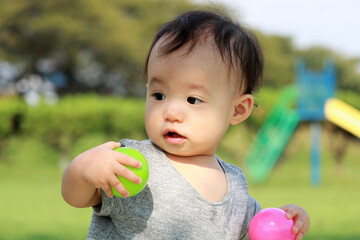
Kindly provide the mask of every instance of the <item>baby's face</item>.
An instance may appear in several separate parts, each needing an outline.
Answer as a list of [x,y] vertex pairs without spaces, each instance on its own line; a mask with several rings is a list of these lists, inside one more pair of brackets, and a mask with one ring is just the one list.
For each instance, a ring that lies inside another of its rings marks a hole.
[[159,56],[158,49],[163,40],[161,38],[152,51],[149,59],[145,122],[148,136],[154,143],[168,153],[179,156],[214,155],[219,142],[228,128],[234,113],[236,91],[234,82],[228,79],[228,68],[217,51],[215,46],[209,41],[195,48],[189,55],[184,48],[167,55]]

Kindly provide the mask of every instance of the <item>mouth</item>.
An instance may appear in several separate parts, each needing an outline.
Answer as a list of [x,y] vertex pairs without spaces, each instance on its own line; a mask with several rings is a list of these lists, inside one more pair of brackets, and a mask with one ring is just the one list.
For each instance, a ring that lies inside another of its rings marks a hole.
[[176,131],[171,129],[167,129],[164,133],[164,137],[167,142],[173,144],[178,144],[183,142],[183,141],[187,138]]

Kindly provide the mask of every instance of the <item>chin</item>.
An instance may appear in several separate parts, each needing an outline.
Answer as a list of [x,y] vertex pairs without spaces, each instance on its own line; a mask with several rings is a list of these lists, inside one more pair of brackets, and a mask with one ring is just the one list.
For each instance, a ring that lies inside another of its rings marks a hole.
[[165,152],[172,155],[181,157],[202,156],[211,156],[215,155],[215,151],[212,151],[212,149],[205,148],[203,149],[199,149],[201,148],[194,149],[189,146],[189,142],[182,144],[171,144],[167,143],[164,139],[152,138],[150,137],[151,141]]
[[165,143],[163,144],[159,143],[161,144],[154,143],[165,152],[168,154],[181,157],[187,157],[196,155],[196,153],[192,151],[190,151],[184,148],[184,146],[176,145],[170,145]]
[[203,156],[212,156],[215,154],[209,151],[198,151],[191,149],[171,147],[164,147],[166,148],[161,148],[167,153],[176,156],[182,157],[186,157]]

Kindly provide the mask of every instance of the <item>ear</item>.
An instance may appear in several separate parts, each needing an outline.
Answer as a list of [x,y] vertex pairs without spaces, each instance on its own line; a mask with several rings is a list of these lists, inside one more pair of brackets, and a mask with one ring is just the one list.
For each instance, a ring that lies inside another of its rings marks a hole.
[[252,95],[250,94],[246,94],[244,95],[238,96],[235,101],[234,110],[232,118],[230,122],[231,125],[236,125],[245,120],[249,117],[252,111],[254,103],[254,99]]

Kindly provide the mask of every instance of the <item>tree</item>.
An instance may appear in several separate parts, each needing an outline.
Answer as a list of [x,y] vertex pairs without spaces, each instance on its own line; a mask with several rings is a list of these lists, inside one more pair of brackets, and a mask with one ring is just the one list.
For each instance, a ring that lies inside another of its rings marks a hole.
[[264,67],[264,81],[265,85],[276,88],[281,87],[285,84],[291,84],[295,82],[295,75],[294,66],[296,59],[302,59],[306,62],[306,66],[315,71],[322,69],[325,61],[333,61],[337,72],[338,88],[360,92],[360,82],[359,59],[347,58],[330,49],[318,46],[313,46],[307,49],[298,49],[294,46],[293,41],[290,37],[279,36],[275,35],[267,35],[257,31],[257,35],[263,49],[265,62]]
[[264,68],[264,83],[265,85],[277,88],[282,86],[285,84],[290,84],[294,82],[295,75],[294,70],[294,63],[296,56],[294,46],[291,38],[282,36],[272,35],[266,35],[258,31],[257,35],[260,43],[262,47],[265,61]]
[[75,1],[63,0],[41,1],[13,0],[15,1],[0,0],[0,16],[0,57],[12,62],[21,62],[24,66],[24,73],[35,73],[52,78],[52,73],[62,73],[67,82],[65,91],[81,91],[91,88],[97,91],[115,91],[128,95],[135,95],[138,90],[138,83],[142,80],[143,68],[146,54],[155,33],[161,24],[195,5],[186,0],[167,1],[163,0],[110,0],[106,1],[98,0],[79,0]]
[[[35,0],[31,1],[25,0],[0,0],[0,58],[22,64],[22,74],[38,74],[60,84],[65,81],[63,92],[94,91],[102,93],[114,93],[122,95],[144,95],[143,75],[146,55],[155,33],[164,22],[187,10],[199,8],[189,0],[88,0],[55,0],[47,1]],[[356,70],[359,60],[353,59],[346,59],[328,49],[316,47],[304,50],[299,50],[294,47],[292,39],[285,36],[267,35],[260,32],[256,32],[264,52],[265,60],[264,79],[266,85],[278,88],[288,83],[293,83],[295,78],[294,63],[297,57],[303,57],[311,68],[321,68],[323,61],[329,57],[333,60],[338,70],[339,87],[360,91],[360,73]],[[238,16],[229,8],[223,11]]]

